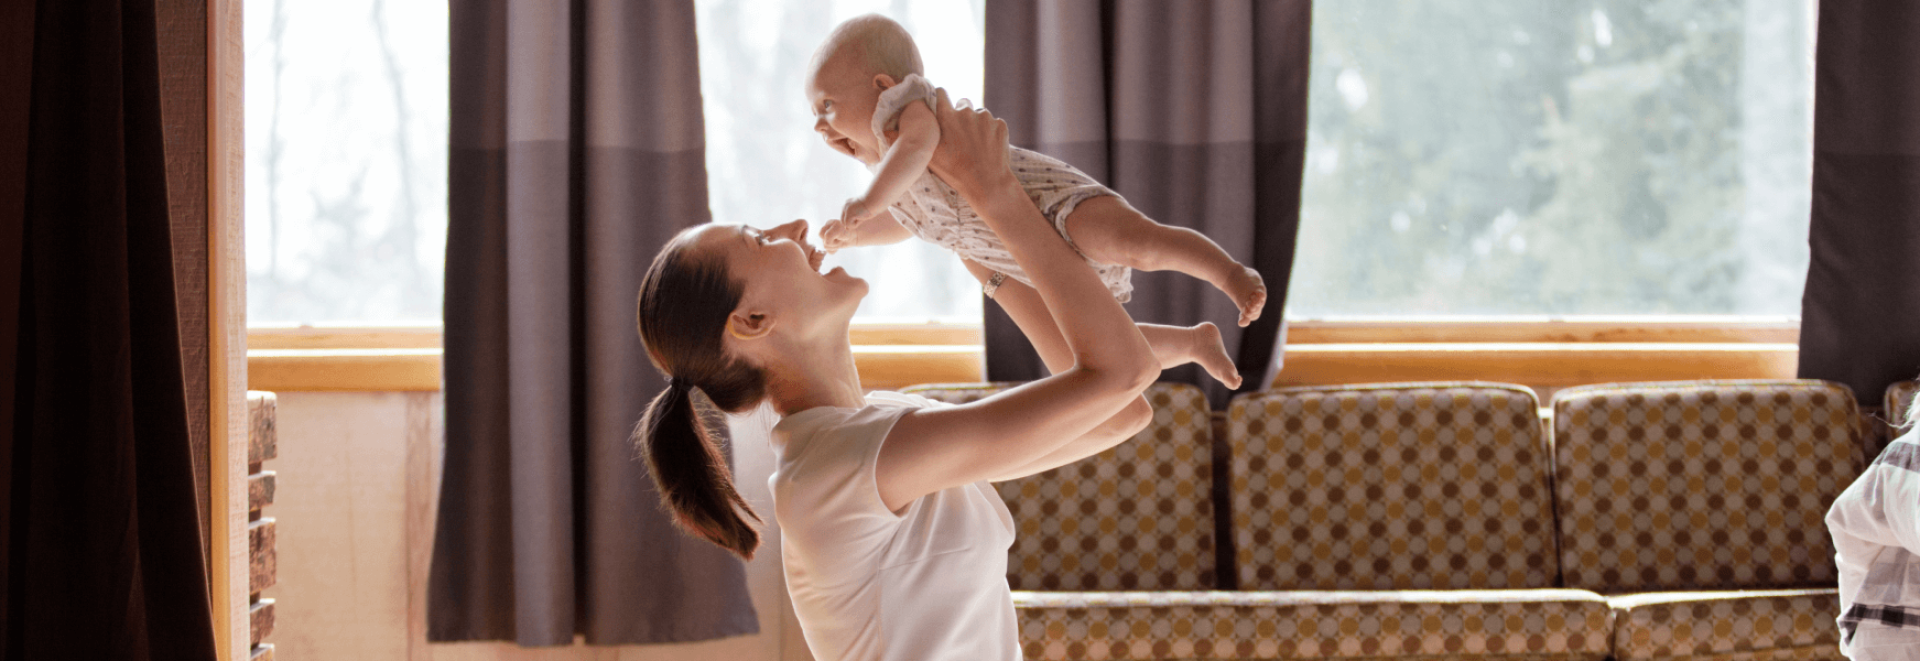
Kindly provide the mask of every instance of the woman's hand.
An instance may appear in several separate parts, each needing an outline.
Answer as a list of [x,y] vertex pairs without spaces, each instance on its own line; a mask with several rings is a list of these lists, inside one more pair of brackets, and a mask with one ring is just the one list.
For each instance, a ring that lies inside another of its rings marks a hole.
[[940,130],[940,140],[928,166],[929,170],[965,197],[971,197],[996,186],[1009,185],[1017,186],[1010,166],[1006,124],[984,109],[965,108],[957,109],[951,104],[944,88],[936,88],[935,114]]

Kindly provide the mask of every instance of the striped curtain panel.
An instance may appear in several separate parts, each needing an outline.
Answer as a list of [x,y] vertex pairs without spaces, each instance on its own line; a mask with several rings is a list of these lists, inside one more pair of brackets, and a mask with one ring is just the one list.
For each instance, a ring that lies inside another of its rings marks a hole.
[[1810,238],[1811,258],[1803,301],[1798,375],[1846,383],[1861,402],[1877,402],[1890,384],[1920,375],[1920,3],[1873,0],[1820,0],[1816,54],[1813,198]]
[[[1131,204],[1159,223],[1194,228],[1261,273],[1270,292],[1262,319],[1241,330],[1233,303],[1202,280],[1171,272],[1134,273],[1135,293],[1127,308],[1137,321],[1181,325],[1210,321],[1219,326],[1244,378],[1243,390],[1257,390],[1272,378],[1297,233],[1305,137],[1311,1],[1307,0],[1199,0],[1188,2],[1101,0],[987,0],[984,105],[1008,122],[1012,143],[1065,160],[1125,196]],[[989,379],[1024,380],[1046,375],[1044,365],[1005,313],[989,301],[985,304]],[[1172,369],[1161,378],[1195,384],[1206,390],[1214,408],[1223,408],[1230,393],[1194,365]]]
[[677,532],[666,516],[628,437],[649,399],[664,387],[638,339],[634,314],[639,281],[652,257],[678,230],[709,221],[693,3],[689,0],[456,0],[451,3],[451,137],[445,319],[446,452],[430,585],[429,638],[434,641],[509,640],[525,646],[567,645],[580,633],[592,646],[692,641],[755,633],[758,627],[740,562],[717,547]]

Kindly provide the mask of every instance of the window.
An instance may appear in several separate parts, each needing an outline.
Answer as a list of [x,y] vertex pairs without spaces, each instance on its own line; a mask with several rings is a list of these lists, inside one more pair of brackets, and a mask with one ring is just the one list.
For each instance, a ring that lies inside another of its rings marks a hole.
[[279,325],[309,323],[364,325],[439,324],[446,230],[446,163],[448,123],[448,18],[445,0],[342,0],[324,3],[247,1],[245,8],[246,250],[249,325]]
[[[811,53],[834,26],[849,17],[880,11],[904,25],[915,37],[930,81],[947,89],[952,98],[980,99],[983,86],[984,0],[841,0],[825,2],[795,0],[696,0],[710,202],[715,220],[766,227],[805,217],[815,229],[840,212],[844,200],[862,191],[871,177],[863,165],[828,148],[812,130],[813,120],[802,87]],[[896,245],[845,250],[829,258],[828,265],[840,265],[871,283],[870,291],[855,318],[871,322],[880,318],[977,322],[981,315],[979,287],[953,254],[921,241],[911,240]]]
[[1578,2],[1342,0],[1315,4],[1301,235],[1288,302],[1292,317],[1455,315],[1797,315],[1806,268],[1811,166],[1811,0],[1603,0]]

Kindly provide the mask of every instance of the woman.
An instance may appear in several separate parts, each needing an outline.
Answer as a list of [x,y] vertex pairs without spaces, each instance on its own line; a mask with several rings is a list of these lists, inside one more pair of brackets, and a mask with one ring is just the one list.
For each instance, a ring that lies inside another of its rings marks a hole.
[[1047,223],[1020,188],[1009,166],[1005,125],[984,111],[953,109],[939,93],[940,146],[930,167],[978,210],[1028,273],[1070,348],[1073,365],[1051,376],[968,405],[952,406],[894,392],[863,395],[848,339],[848,324],[868,285],[840,269],[818,273],[823,253],[805,242],[806,224],[801,220],[766,231],[740,226],[708,225],[684,231],[657,257],[643,281],[639,304],[639,330],[655,364],[670,377],[670,387],[651,403],[637,434],[652,475],[677,521],[687,530],[747,558],[757,547],[756,516],[733,488],[724,457],[691,407],[690,392],[698,388],[720,409],[737,413],[767,401],[782,418],[772,434],[778,467],[770,480],[783,537],[783,565],[795,609],[815,657],[826,660],[1020,659],[1017,631],[1005,570],[1013,520],[989,482],[1017,478],[1075,461],[1122,442],[1145,426],[1152,415],[1139,395],[1160,369],[1144,337],[1090,268]]

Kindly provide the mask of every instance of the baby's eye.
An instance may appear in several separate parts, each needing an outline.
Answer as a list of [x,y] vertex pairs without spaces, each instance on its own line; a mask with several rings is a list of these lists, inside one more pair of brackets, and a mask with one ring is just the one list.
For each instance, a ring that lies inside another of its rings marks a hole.
[[833,106],[833,102],[829,100],[830,101],[823,101],[822,106],[822,112],[826,112],[831,111]]

